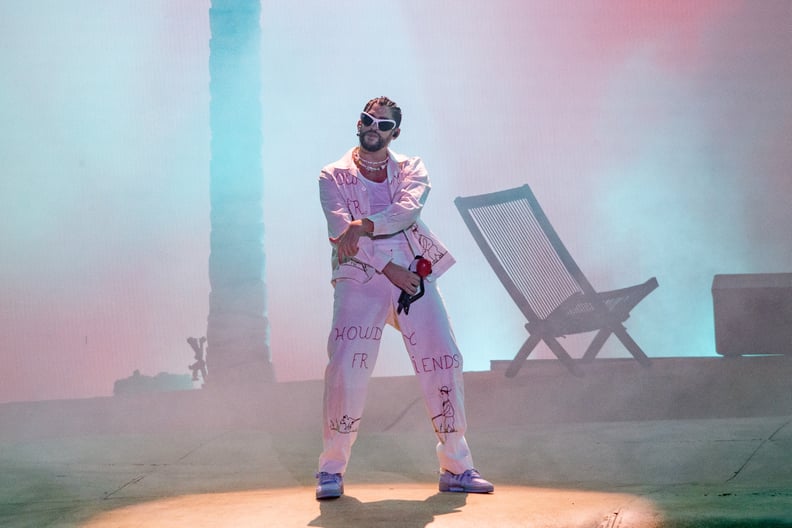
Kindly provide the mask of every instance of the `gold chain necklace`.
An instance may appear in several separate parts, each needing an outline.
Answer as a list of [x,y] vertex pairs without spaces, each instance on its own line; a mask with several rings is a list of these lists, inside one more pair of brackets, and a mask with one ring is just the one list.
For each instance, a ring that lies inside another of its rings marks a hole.
[[359,154],[359,150],[355,150],[353,154],[353,159],[360,167],[372,172],[380,171],[384,169],[388,165],[389,158],[380,161],[374,162],[362,159]]

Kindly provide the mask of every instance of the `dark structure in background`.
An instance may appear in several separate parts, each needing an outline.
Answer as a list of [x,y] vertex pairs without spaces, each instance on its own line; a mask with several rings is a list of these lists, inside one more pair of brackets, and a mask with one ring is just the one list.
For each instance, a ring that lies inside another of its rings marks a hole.
[[210,166],[211,234],[209,264],[210,291],[206,358],[208,370],[207,387],[230,387],[275,381],[269,346],[269,325],[266,310],[266,290],[264,280],[264,264],[262,197],[263,191],[260,80],[260,0],[213,0],[210,10],[211,33],[209,63],[210,75],[210,95],[211,159]]
[[726,356],[734,356],[754,354],[783,354],[792,355],[792,273],[773,273],[771,274],[730,274],[714,275],[712,289],[717,353]]
[[135,370],[131,376],[123,379],[116,380],[114,383],[113,395],[116,396],[130,394],[138,394],[154,392],[162,392],[184,390],[191,390],[193,386],[191,375],[185,374],[172,374],[164,372],[160,372],[155,376],[150,376],[142,375],[139,370]]

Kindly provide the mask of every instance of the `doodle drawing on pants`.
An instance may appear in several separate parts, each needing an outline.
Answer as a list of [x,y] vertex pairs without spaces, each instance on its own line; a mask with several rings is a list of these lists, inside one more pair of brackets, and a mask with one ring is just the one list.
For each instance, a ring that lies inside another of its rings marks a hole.
[[337,433],[347,434],[359,431],[355,426],[359,422],[361,418],[354,419],[348,416],[349,415],[345,415],[339,420],[330,420],[330,429],[339,432]]
[[454,419],[455,411],[449,397],[450,389],[446,386],[439,387],[439,392],[442,403],[442,409],[441,413],[436,415],[432,418],[432,422],[437,433],[440,434],[452,433],[456,431]]

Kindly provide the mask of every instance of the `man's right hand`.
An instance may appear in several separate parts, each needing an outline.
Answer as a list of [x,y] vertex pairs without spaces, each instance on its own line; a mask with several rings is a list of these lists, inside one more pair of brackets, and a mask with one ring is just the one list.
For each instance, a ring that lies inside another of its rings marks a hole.
[[354,257],[358,251],[358,242],[361,236],[364,236],[373,232],[374,225],[368,218],[361,219],[350,222],[344,231],[336,238],[330,238],[330,242],[337,245],[337,251],[339,263],[343,263],[348,258]]

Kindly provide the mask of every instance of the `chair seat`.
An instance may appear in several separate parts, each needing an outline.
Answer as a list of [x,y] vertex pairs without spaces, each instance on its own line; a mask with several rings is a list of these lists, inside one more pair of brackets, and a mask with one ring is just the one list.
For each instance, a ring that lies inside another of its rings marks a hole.
[[594,331],[614,325],[621,324],[629,318],[630,312],[639,302],[658,286],[658,281],[654,277],[641,284],[615,290],[596,293],[588,296],[579,292],[571,296],[557,307],[547,318],[545,331],[555,337],[582,333]]

